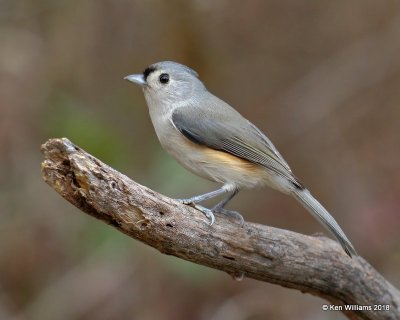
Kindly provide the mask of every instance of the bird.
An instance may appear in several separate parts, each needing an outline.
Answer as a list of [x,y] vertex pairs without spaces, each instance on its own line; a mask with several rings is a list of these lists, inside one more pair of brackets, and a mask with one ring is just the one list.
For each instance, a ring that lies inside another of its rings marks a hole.
[[[348,256],[357,256],[356,250],[336,221],[324,207],[315,199],[304,185],[293,173],[288,164],[267,136],[253,124],[227,103],[211,93],[200,79],[198,73],[189,67],[173,61],[162,61],[150,65],[142,73],[127,75],[125,79],[138,85],[142,88],[154,129],[162,147],[186,169],[201,177],[222,184],[219,189],[187,199],[177,199],[181,203],[192,206],[202,212],[210,221],[211,226],[215,220],[214,212],[237,218],[243,225],[244,219],[238,212],[225,209],[227,204],[240,190],[266,186],[292,196],[326,228],[334,235]],[[228,195],[210,210],[199,203],[224,194]]]

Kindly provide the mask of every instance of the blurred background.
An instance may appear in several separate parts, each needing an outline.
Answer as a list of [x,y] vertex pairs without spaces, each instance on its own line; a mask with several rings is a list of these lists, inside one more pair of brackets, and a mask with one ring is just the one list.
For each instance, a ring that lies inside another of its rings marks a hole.
[[[187,172],[162,150],[154,133],[141,90],[121,78],[129,74],[141,72],[149,64],[163,60],[174,60],[188,65],[198,71],[209,90],[231,104],[269,136],[299,177],[336,218],[361,255],[396,286],[400,286],[400,16],[400,3],[396,1],[245,1],[181,0],[121,1],[101,0],[65,1],[0,0],[0,319],[213,319],[345,319],[339,312],[322,312],[323,299],[277,286],[248,279],[238,282],[221,272],[163,255],[79,211],[64,200],[42,181],[40,144],[53,137],[65,137],[138,182],[171,197],[187,197],[214,189],[214,185]],[[294,199],[269,189],[242,192],[230,205],[243,214],[247,220],[307,234],[326,232]]]

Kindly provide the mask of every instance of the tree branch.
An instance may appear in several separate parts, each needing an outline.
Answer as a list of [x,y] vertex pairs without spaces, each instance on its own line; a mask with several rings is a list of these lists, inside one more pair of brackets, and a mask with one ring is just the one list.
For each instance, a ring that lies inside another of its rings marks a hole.
[[237,223],[223,216],[218,216],[215,224],[211,226],[203,214],[188,206],[179,203],[154,191],[142,186],[98,160],[65,138],[48,140],[42,147],[45,159],[42,165],[43,179],[63,197],[84,212],[113,226],[120,231],[155,248],[161,252],[203,265],[224,271],[236,278],[247,277],[292,288],[324,298],[336,305],[357,305],[371,310],[359,310],[343,311],[350,319],[400,319],[400,293],[361,257],[349,258],[337,243],[325,237],[313,237],[248,222],[242,227]]

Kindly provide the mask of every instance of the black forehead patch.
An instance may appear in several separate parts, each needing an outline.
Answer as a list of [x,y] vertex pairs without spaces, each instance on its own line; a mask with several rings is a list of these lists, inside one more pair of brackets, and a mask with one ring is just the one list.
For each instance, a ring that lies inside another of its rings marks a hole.
[[147,67],[144,71],[143,73],[144,77],[145,82],[146,81],[148,76],[157,69],[153,66],[149,66],[151,67]]

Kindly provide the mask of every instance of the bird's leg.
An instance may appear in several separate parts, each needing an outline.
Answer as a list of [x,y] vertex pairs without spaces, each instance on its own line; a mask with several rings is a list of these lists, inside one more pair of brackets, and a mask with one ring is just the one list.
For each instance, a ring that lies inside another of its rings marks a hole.
[[240,191],[237,189],[235,189],[233,193],[232,193],[227,197],[211,209],[212,212],[219,213],[236,218],[240,221],[240,225],[243,226],[244,222],[244,220],[243,216],[239,213],[235,211],[225,209],[224,206]]
[[198,205],[198,203],[212,198],[224,193],[228,192],[227,188],[223,186],[223,187],[217,190],[201,195],[186,199],[175,199],[178,201],[183,204],[189,205],[195,208],[203,213],[210,221],[210,225],[211,225],[215,222],[215,218],[213,212],[213,210],[211,210],[202,206]]
[[220,202],[212,209],[216,211],[216,212],[220,212],[218,210],[225,207],[224,206],[240,191],[237,189],[236,188],[233,192]]
[[186,199],[178,199],[176,200],[184,204],[190,205],[194,205],[198,203],[215,197],[221,194],[228,192],[229,191],[225,189],[227,188],[222,187],[222,188],[212,191],[208,193],[196,196]]

